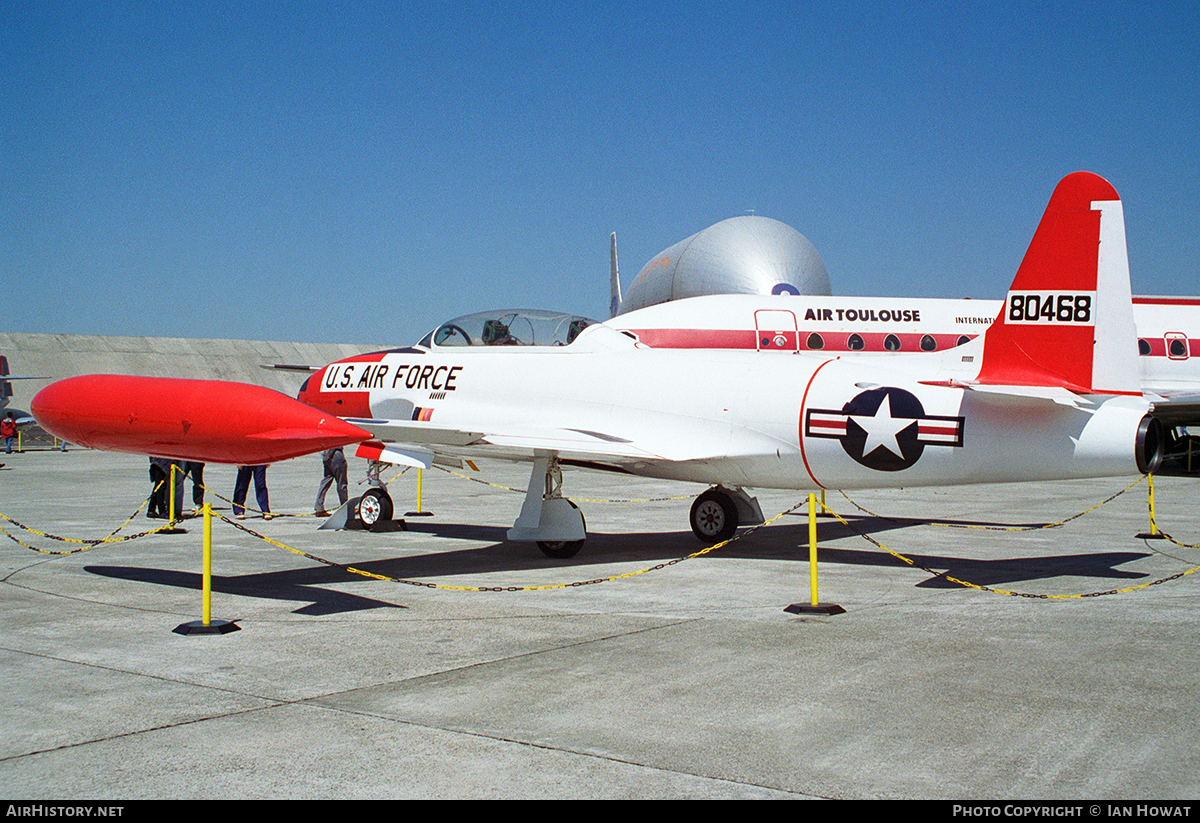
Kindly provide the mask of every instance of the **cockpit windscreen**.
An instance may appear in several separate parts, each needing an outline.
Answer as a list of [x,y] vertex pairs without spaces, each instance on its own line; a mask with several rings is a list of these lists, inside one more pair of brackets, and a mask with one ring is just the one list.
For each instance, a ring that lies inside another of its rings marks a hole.
[[459,317],[442,324],[417,344],[427,348],[473,346],[563,346],[571,344],[582,330],[596,321],[580,316],[537,310],[503,310],[473,314]]

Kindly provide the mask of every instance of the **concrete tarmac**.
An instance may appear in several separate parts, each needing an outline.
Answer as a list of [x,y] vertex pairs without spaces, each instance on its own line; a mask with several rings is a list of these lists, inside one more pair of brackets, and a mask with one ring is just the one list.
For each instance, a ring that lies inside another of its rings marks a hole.
[[[312,515],[245,520],[250,532],[214,523],[212,616],[241,626],[226,635],[184,636],[172,630],[201,616],[201,521],[188,519],[185,532],[80,548],[0,523],[5,532],[41,551],[1,539],[0,794],[29,799],[250,798],[725,798],[1182,799],[1200,797],[1200,668],[1196,664],[1200,550],[1135,536],[1148,529],[1146,481],[1096,510],[1057,528],[1007,532],[990,526],[1057,523],[1124,489],[1130,479],[855,493],[861,511],[835,491],[825,498],[851,525],[820,519],[820,599],[846,608],[837,616],[793,616],[783,608],[810,600],[806,510],[802,508],[712,554],[672,563],[702,548],[685,524],[697,486],[567,470],[564,489],[585,511],[591,537],[580,554],[568,561],[545,559],[534,545],[505,542],[528,478],[527,468],[489,461],[472,480],[437,470],[424,473],[422,517],[408,516],[406,532],[317,531]],[[122,524],[150,492],[146,459],[74,449],[0,456],[0,513],[29,527],[69,538],[102,538]],[[268,478],[275,513],[310,514],[321,463],[316,456],[270,467]],[[1158,523],[1180,543],[1200,543],[1193,480],[1155,478]],[[803,500],[800,492],[759,491],[768,519]],[[416,472],[391,482],[399,513],[416,508]],[[205,485],[228,499],[235,469],[209,465]],[[119,535],[161,525],[139,514]],[[365,463],[352,458],[351,495]],[[917,563],[901,562],[858,532]],[[989,588],[964,588],[942,574]]]

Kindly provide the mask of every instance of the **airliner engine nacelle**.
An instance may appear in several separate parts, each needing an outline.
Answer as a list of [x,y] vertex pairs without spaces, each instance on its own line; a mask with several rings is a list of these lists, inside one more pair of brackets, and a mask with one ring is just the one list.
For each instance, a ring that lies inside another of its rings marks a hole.
[[779,221],[759,216],[741,216],[719,222],[661,252],[644,266],[613,313],[618,314],[673,300],[715,294],[767,294],[830,295],[830,283],[824,263],[813,244],[794,229]]

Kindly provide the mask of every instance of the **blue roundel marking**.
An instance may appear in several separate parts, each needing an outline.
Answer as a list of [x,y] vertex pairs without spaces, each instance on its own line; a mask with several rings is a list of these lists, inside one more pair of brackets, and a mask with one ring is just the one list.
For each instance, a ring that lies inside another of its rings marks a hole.
[[775,284],[771,290],[771,295],[777,295],[786,294],[799,296],[801,293],[796,287],[789,283],[780,282]]

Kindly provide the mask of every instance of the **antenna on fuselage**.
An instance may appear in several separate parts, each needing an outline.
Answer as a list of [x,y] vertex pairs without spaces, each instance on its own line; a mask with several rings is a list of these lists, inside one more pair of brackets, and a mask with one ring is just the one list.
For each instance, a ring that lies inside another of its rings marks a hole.
[[610,318],[615,316],[619,313],[622,301],[617,253],[616,236],[614,231],[610,236]]

